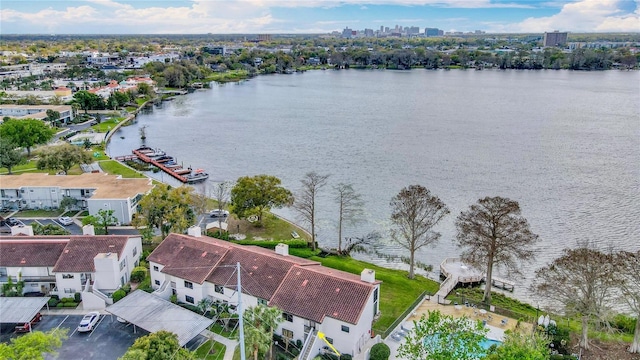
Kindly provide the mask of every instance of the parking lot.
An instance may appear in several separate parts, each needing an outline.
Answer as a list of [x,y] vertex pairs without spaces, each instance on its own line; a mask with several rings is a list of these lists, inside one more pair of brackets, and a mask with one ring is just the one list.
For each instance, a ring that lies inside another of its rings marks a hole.
[[[147,336],[148,332],[136,326],[135,334],[133,325],[118,322],[114,316],[108,314],[101,316],[93,331],[86,333],[80,333],[75,330],[82,319],[82,315],[55,315],[43,316],[42,320],[33,326],[33,331],[46,331],[56,328],[65,328],[68,332],[68,339],[64,340],[61,347],[57,351],[56,356],[46,355],[45,359],[81,359],[104,360],[115,360],[122,356],[138,337]],[[8,342],[13,338],[25,335],[14,332],[15,324],[2,324],[0,331],[0,342]],[[187,349],[193,351],[207,340],[204,336],[199,335],[186,345]]]
[[[113,360],[122,356],[137,338],[149,333],[137,327],[135,335],[132,324],[122,324],[110,315],[102,315],[98,323],[92,332],[84,333],[77,333],[76,329],[83,315],[52,315],[44,316],[42,320],[33,327],[33,331],[47,331],[54,328],[63,328],[68,329],[68,338],[57,351],[57,356],[47,356],[47,359],[70,359],[77,358],[103,360]],[[0,341],[7,342],[12,338],[25,335],[14,333],[14,324],[3,324],[0,336]]]
[[[82,235],[82,228],[74,222],[75,223],[66,226],[61,224],[57,218],[39,218],[35,219],[31,218],[16,218],[17,221],[22,224],[27,226],[37,223],[41,225],[46,225],[51,224],[58,227],[62,228],[68,231],[73,235]],[[5,234],[11,232],[9,224],[3,224],[1,232]]]

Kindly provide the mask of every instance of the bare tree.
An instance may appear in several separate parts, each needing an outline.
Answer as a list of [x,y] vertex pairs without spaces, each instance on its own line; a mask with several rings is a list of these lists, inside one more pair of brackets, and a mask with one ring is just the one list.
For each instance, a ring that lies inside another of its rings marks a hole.
[[326,185],[329,175],[320,175],[315,172],[310,172],[305,175],[301,181],[302,186],[295,200],[293,207],[297,212],[301,220],[309,224],[310,226],[312,249],[316,250],[315,228],[316,222],[316,200],[318,192]]
[[352,252],[357,251],[367,251],[367,248],[374,246],[380,241],[381,236],[377,231],[373,231],[361,237],[350,237],[345,239],[346,243],[344,249],[343,249],[337,253],[343,255],[350,256]]
[[361,199],[361,195],[354,190],[352,184],[341,183],[334,187],[335,199],[339,206],[338,237],[338,252],[342,252],[342,236],[343,224],[354,225],[362,221],[364,203]]
[[486,284],[483,300],[486,304],[491,304],[491,288],[493,269],[495,265],[501,265],[518,275],[521,262],[531,259],[534,253],[531,246],[537,242],[538,236],[530,231],[529,225],[526,219],[520,215],[520,208],[518,202],[503,197],[486,197],[470,206],[469,210],[461,213],[456,220],[457,235],[456,240],[456,245],[464,249],[461,255],[462,260],[486,272]]
[[225,208],[230,199],[231,190],[233,183],[228,181],[223,181],[216,184],[212,191],[212,196],[217,203],[217,208],[220,212]]
[[576,315],[581,317],[582,323],[582,330],[580,345],[584,350],[589,349],[588,334],[589,320],[597,319],[606,321],[605,316],[610,312],[606,304],[612,297],[612,292],[617,284],[615,275],[616,271],[611,254],[606,254],[585,245],[575,249],[565,249],[563,255],[555,260],[550,264],[536,271],[536,276],[532,285],[532,290],[536,292],[538,296],[543,297],[562,307],[567,315]]
[[633,341],[629,349],[630,353],[640,353],[640,250],[634,253],[630,252],[621,252],[616,255],[616,266],[619,270],[621,293],[623,300],[627,302],[630,308],[636,315],[636,322]]
[[410,252],[410,263],[409,278],[414,279],[414,257],[416,251],[425,246],[434,244],[440,238],[440,233],[431,230],[449,211],[445,204],[436,196],[432,195],[429,190],[420,185],[411,185],[402,189],[391,201],[390,205],[392,209],[391,220],[396,228],[391,230],[391,237],[396,243],[406,249]]

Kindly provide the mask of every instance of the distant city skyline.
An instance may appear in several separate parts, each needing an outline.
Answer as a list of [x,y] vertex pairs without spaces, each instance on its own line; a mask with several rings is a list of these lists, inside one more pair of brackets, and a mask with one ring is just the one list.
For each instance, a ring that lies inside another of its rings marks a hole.
[[0,34],[165,34],[302,33],[328,33],[342,30],[347,27],[355,30],[378,29],[382,26],[393,28],[397,25],[405,27],[419,27],[422,33],[426,27],[441,29],[446,32],[470,32],[481,30],[490,33],[540,33],[556,30],[572,32],[640,32],[640,0],[415,0],[257,0],[78,0],[74,1],[42,0],[2,0]]

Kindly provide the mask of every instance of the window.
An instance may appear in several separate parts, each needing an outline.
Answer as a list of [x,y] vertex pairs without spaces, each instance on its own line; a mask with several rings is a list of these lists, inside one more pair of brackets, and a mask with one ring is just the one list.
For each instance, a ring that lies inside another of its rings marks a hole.
[[157,286],[161,285],[159,280],[155,280],[154,283],[155,281],[155,285],[159,285]]
[[341,328],[342,331],[348,333],[349,333],[349,329],[350,330],[348,326],[342,325]]
[[195,302],[193,297],[186,295],[185,297],[185,301],[189,303],[194,304],[194,302]]
[[293,322],[293,316],[292,314],[284,313],[283,311],[282,317],[283,315],[283,319],[289,322]]
[[132,256],[134,256],[134,258],[137,254],[137,247],[134,247],[133,250]]
[[284,338],[293,339],[293,331],[286,329],[282,329],[282,335]]
[[175,292],[176,286],[176,282],[172,281],[170,283],[172,290],[173,288]]
[[56,189],[51,189],[51,193],[56,193]]
[[263,305],[267,306],[267,300],[259,298],[258,297],[257,302],[259,305]]
[[326,341],[330,344],[334,344],[332,343],[334,342],[332,338],[326,337],[325,336]]
[[217,293],[224,294],[224,287],[221,285],[215,285],[214,290]]
[[159,271],[159,267],[157,266],[153,266],[153,270],[155,271]]
[[64,291],[66,293],[73,294],[71,293],[76,293],[76,289],[72,288],[65,288]]
[[193,289],[193,283],[185,280],[184,283],[185,288]]
[[123,270],[125,266],[126,260],[123,260],[120,264],[120,271],[121,271]]
[[74,277],[74,275],[72,274],[63,274],[62,277],[64,279],[73,279]]

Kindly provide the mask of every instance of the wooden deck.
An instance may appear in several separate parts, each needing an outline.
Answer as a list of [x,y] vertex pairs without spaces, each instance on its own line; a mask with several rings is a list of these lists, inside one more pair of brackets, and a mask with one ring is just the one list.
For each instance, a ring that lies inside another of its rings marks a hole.
[[458,258],[446,258],[440,265],[440,272],[446,277],[445,281],[441,283],[439,291],[431,298],[431,302],[437,302],[447,304],[448,302],[445,298],[459,283],[468,284],[481,282],[484,278],[484,274],[470,266],[466,265]]

